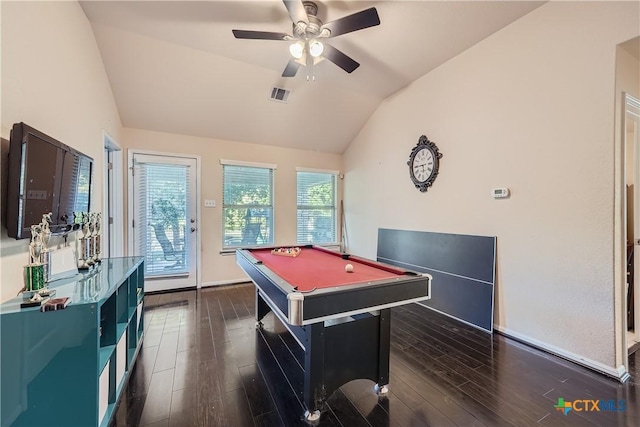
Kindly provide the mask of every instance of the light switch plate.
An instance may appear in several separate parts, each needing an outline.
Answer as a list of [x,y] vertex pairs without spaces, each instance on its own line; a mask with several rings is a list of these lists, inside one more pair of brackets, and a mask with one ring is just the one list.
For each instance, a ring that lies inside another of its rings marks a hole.
[[204,205],[206,207],[212,208],[216,207],[216,203],[215,200],[205,200]]

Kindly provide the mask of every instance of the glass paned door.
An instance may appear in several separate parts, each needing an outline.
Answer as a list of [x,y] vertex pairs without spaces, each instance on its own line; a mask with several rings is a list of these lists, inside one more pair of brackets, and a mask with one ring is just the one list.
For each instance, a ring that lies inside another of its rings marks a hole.
[[133,154],[133,193],[132,197],[133,219],[131,226],[134,254],[145,256],[145,277],[150,291],[172,289],[196,286],[196,255],[197,229],[196,206],[196,159],[146,154]]

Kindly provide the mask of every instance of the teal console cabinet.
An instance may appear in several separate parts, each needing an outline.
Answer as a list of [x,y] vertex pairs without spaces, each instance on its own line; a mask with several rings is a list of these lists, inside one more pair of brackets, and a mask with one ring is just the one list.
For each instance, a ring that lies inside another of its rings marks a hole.
[[20,309],[21,297],[17,297],[0,305],[1,373],[0,426],[93,426],[100,427],[108,425],[122,390],[134,365],[143,337],[144,265],[141,257],[107,258],[92,271],[52,283],[48,288],[56,290],[55,298],[70,297],[71,302],[65,309],[43,312],[38,307]]

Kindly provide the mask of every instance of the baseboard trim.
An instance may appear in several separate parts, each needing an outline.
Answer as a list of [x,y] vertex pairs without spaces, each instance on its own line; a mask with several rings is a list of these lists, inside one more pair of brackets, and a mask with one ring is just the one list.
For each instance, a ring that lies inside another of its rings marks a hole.
[[433,311],[462,323],[486,333],[493,334],[493,329],[490,330],[477,325],[460,318],[454,316],[450,314],[424,304],[424,303],[417,302],[416,304],[422,307]]
[[624,366],[617,367],[617,369],[554,346],[508,329],[494,324],[494,328],[498,333],[522,343],[548,353],[559,357],[616,379],[622,382],[626,382],[631,377]]
[[156,295],[168,293],[174,293],[178,292],[195,290],[198,289],[194,286],[189,286],[191,287],[175,288],[170,289],[152,290],[145,290],[145,295]]
[[233,285],[238,284],[247,283],[252,282],[247,278],[241,278],[243,279],[222,280],[223,281],[202,282],[201,284],[201,288],[217,286]]

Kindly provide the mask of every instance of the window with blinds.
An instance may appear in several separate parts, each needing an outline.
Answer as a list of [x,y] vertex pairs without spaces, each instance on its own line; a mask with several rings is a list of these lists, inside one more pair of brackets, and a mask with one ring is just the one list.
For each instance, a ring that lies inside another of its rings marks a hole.
[[191,236],[186,231],[188,220],[192,215],[188,212],[189,176],[189,166],[179,164],[163,164],[136,162],[134,176],[136,191],[134,203],[135,208],[134,219],[134,225],[137,253],[145,255],[145,276],[158,276],[187,274],[189,270],[187,263],[189,259],[188,250],[189,246],[186,241]]
[[337,240],[337,216],[336,201],[337,197],[336,186],[336,173],[297,171],[297,238],[298,244],[323,244],[330,243],[335,244]]
[[247,246],[268,246],[274,244],[273,215],[274,210],[273,201],[273,181],[274,169],[241,165],[223,164],[223,249]]

